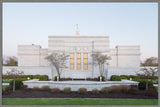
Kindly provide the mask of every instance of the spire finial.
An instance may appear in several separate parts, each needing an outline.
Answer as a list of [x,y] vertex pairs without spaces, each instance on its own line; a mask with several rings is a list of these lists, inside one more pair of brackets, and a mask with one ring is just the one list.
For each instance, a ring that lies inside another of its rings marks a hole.
[[76,34],[78,37],[79,35],[79,33],[78,24],[76,24],[77,29]]

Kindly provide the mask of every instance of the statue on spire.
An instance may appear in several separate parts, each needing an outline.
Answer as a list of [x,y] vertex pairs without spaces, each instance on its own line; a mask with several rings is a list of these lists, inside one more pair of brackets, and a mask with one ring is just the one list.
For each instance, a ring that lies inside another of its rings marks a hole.
[[81,34],[79,34],[78,23],[76,26],[77,28],[76,35],[79,36]]

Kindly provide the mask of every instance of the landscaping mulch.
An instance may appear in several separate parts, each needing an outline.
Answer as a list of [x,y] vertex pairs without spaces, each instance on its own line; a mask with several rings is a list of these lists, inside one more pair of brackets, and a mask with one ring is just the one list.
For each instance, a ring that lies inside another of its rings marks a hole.
[[90,92],[89,92],[86,94],[79,94],[76,92],[71,92],[70,94],[66,94],[62,92],[58,93],[52,93],[49,89],[48,91],[36,90],[31,90],[30,92],[26,93],[25,93],[23,89],[18,89],[20,90],[17,90],[9,95],[2,95],[3,98],[119,98],[134,99],[158,99],[158,94],[157,92],[157,96],[154,97],[148,96],[145,95],[145,91],[141,90],[142,91],[139,91],[138,95],[133,95],[125,93],[112,93],[104,94],[100,93],[97,95],[95,95]]

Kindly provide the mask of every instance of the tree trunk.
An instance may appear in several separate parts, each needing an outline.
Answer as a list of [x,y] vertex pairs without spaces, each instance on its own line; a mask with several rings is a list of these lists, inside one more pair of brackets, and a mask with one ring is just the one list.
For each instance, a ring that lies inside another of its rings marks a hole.
[[99,67],[100,77],[101,75],[101,68],[99,63]]
[[102,65],[100,65],[101,73],[101,77],[102,75]]
[[104,65],[103,63],[103,67],[102,76],[104,72]]
[[15,90],[15,78],[13,81],[13,93]]
[[54,72],[52,63],[51,65],[51,71],[52,81],[54,81],[53,72]]
[[107,65],[106,75],[106,79],[107,81],[108,69],[108,63]]
[[53,69],[51,69],[52,81],[54,81],[53,73]]
[[147,74],[146,86],[146,90],[148,90],[148,76]]

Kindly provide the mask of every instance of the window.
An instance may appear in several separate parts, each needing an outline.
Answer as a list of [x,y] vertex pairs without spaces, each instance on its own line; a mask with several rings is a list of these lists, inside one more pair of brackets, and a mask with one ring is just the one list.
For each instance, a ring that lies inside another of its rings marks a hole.
[[83,69],[87,70],[88,68],[88,53],[84,53],[83,56],[83,66],[84,64]]
[[70,69],[74,69],[74,53],[71,53],[70,56]]
[[81,69],[81,54],[79,53],[77,53],[77,69]]

